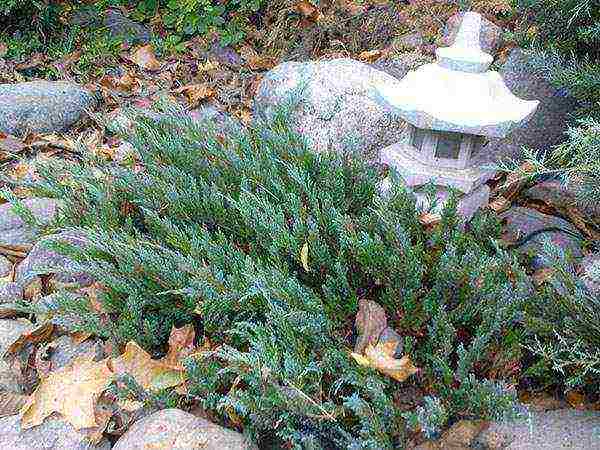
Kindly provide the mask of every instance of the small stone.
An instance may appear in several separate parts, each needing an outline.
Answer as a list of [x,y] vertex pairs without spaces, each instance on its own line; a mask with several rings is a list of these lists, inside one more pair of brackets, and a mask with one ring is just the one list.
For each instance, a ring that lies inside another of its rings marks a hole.
[[93,281],[91,277],[85,273],[76,271],[75,263],[71,259],[48,248],[48,244],[55,242],[64,242],[76,246],[81,246],[85,245],[86,241],[83,237],[67,232],[46,237],[36,244],[28,255],[17,267],[15,274],[15,281],[21,285],[26,286],[33,281],[40,273],[49,274],[54,274],[54,280],[60,283],[64,283],[75,284],[81,287],[89,286]]
[[116,443],[112,450],[145,450],[151,448],[161,448],[173,450],[187,450],[197,448],[208,450],[243,450],[257,448],[248,443],[243,435],[235,431],[227,429],[178,409],[164,409],[144,418],[133,424],[130,428]]
[[34,326],[28,320],[22,319],[13,320],[5,319],[0,319],[0,358],[7,350],[21,335],[34,329]]
[[476,437],[473,443],[473,447],[493,450],[499,449],[514,450],[553,450],[560,449],[585,450],[600,449],[600,413],[596,412],[567,409],[544,412],[532,412],[530,421],[498,423],[494,423]]
[[15,415],[0,419],[0,448],[14,450],[110,450],[110,443],[104,438],[97,444],[90,443],[83,434],[78,433],[70,424],[56,417],[49,417],[40,425],[26,430],[22,430],[20,424],[20,415]]
[[0,282],[0,318],[12,317],[17,313],[11,308],[4,305],[6,304],[15,303],[18,301],[22,300],[24,295],[22,287],[19,284],[11,282]]
[[[499,27],[485,18],[482,18],[481,31],[479,36],[481,49],[489,54],[493,55],[500,49],[503,44],[503,30]],[[457,13],[448,20],[443,31],[442,46],[449,46],[453,44],[463,19],[465,13]]]
[[[0,206],[0,245],[7,246],[16,246],[31,245],[35,240],[39,232],[28,225],[13,210],[13,206],[9,203],[5,203]],[[22,201],[25,207],[29,209],[38,222],[42,225],[48,225],[54,218],[59,204],[56,200],[47,198],[29,198]]]
[[0,131],[11,135],[23,135],[29,132],[42,133],[64,132],[74,124],[86,116],[87,112],[93,110],[97,104],[95,97],[84,88],[74,83],[61,81],[33,81],[13,84],[0,84]]
[[415,69],[424,64],[430,63],[434,60],[432,57],[416,52],[412,52],[380,59],[370,66],[375,69],[385,73],[393,77],[398,80],[401,80],[410,71]]
[[[535,256],[542,251],[544,241],[550,240],[552,244],[561,248],[566,251],[570,251],[574,257],[580,257],[582,253],[580,245],[576,237],[579,233],[575,227],[565,220],[560,218],[544,214],[534,209],[523,207],[515,207],[502,214],[500,217],[506,221],[506,239],[510,242],[516,242],[528,236],[533,233],[547,229],[551,230],[532,236],[530,240],[517,247],[518,251]],[[555,229],[567,230],[565,231],[559,231]]]
[[104,24],[109,30],[113,38],[120,39],[130,44],[135,44],[148,43],[152,38],[152,34],[149,29],[143,25],[128,18],[121,13],[121,11],[114,9],[109,9],[106,13],[104,20]]
[[104,353],[101,341],[91,338],[79,343],[75,342],[72,336],[64,335],[54,340],[51,344],[53,348],[51,352],[50,361],[51,365],[50,367],[52,371],[65,367],[76,358],[85,355],[93,354],[95,362],[103,359]]
[[266,74],[259,87],[254,106],[256,117],[270,117],[276,109],[290,101],[296,95],[298,102],[292,101],[293,107],[290,118],[293,128],[303,136],[314,151],[319,152],[330,150],[338,152],[352,152],[372,160],[379,149],[400,139],[404,125],[400,117],[373,98],[374,87],[383,84],[391,84],[398,83],[396,79],[363,63],[350,59],[336,59],[301,63],[287,62],[279,65]]

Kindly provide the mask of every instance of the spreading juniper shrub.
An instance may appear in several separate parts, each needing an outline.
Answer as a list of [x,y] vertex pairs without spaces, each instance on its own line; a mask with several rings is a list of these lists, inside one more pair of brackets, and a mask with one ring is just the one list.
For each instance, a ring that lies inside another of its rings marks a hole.
[[[523,304],[533,295],[515,259],[494,246],[492,238],[499,234],[498,222],[484,214],[476,218],[466,232],[460,228],[452,205],[445,210],[442,223],[434,232],[422,228],[413,196],[398,185],[386,199],[378,194],[379,173],[358,159],[338,154],[314,154],[287,126],[284,112],[267,121],[237,135],[224,136],[179,114],[167,114],[159,122],[140,119],[126,139],[139,151],[141,164],[120,167],[88,161],[82,164],[50,164],[39,168],[43,180],[32,187],[38,194],[60,198],[65,203],[56,225],[89,236],[89,244],[80,248],[59,247],[102,284],[101,313],[77,296],[62,296],[59,313],[74,329],[91,331],[122,345],[130,339],[157,354],[164,351],[171,326],[193,323],[214,350],[209,356],[188,360],[189,397],[223,423],[241,428],[264,446],[304,448],[402,448],[415,431],[434,438],[446,425],[460,418],[512,418],[520,413],[514,394],[507,386],[518,374],[501,369],[519,358]],[[402,384],[357,363],[349,355],[353,345],[353,324],[359,298],[371,299],[384,307],[390,323],[403,337],[402,350],[422,370]],[[416,389],[421,394],[410,401],[406,391]]]

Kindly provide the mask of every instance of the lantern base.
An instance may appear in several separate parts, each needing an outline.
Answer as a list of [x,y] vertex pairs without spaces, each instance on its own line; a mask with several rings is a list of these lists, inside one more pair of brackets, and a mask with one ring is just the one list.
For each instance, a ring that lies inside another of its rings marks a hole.
[[[465,194],[458,194],[457,214],[462,218],[464,222],[468,222],[479,209],[488,205],[490,196],[490,188],[485,183],[471,193]],[[410,191],[415,195],[417,208],[423,211],[435,213],[441,213],[451,197],[451,191],[443,187],[436,187],[435,196],[429,195],[417,189],[409,187]],[[390,191],[392,180],[388,177],[382,181],[379,187],[380,192],[385,195]]]
[[440,186],[452,187],[467,194],[472,192],[494,176],[495,171],[485,170],[475,165],[463,169],[435,166],[435,160],[431,160],[426,163],[415,159],[410,153],[414,154],[414,148],[407,144],[403,143],[398,143],[389,146],[383,149],[380,154],[380,162],[394,168],[403,179],[408,186],[417,186],[426,184],[430,182]]

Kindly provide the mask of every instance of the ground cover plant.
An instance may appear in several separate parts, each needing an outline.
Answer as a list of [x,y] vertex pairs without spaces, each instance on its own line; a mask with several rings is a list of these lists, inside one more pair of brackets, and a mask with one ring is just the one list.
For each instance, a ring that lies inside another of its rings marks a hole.
[[[524,149],[527,165],[507,164],[504,169],[518,174],[532,182],[542,179],[559,179],[574,195],[573,207],[589,213],[578,212],[586,225],[592,250],[597,252],[600,235],[597,210],[595,206],[600,198],[600,166],[598,162],[600,147],[600,96],[600,67],[598,63],[600,31],[600,4],[594,0],[518,0],[516,4],[517,12],[521,14],[518,29],[525,39],[521,44],[528,47],[532,67],[536,68],[562,93],[578,100],[580,108],[574,116],[564,143],[543,154],[535,149]],[[600,364],[598,349],[600,334],[598,327],[598,295],[586,290],[576,271],[576,261],[549,248],[546,252],[549,265],[555,272],[551,282],[544,287],[546,301],[532,311],[531,328],[536,330],[535,337],[528,345],[540,358],[532,370],[549,384],[558,384],[562,390],[577,386],[587,390],[594,399],[600,394],[598,387]],[[591,267],[585,277],[598,280],[598,265]]]
[[[7,78],[0,64],[0,82],[63,77],[87,81],[91,69],[110,112],[123,112],[127,103],[147,108],[166,93],[192,109],[215,106],[252,125],[247,130],[225,135],[169,106],[162,115],[136,115],[133,127],[114,134],[102,126],[71,137],[31,136],[22,144],[29,156],[40,147],[49,150],[35,171],[27,160],[16,165],[15,178],[42,177],[38,183],[19,185],[4,176],[2,181],[17,189],[5,196],[18,204],[17,196],[49,196],[62,200],[63,210],[46,232],[66,231],[85,237],[85,247],[51,244],[77,261],[69,270],[89,272],[98,283],[82,290],[54,292],[60,283],[42,276],[39,295],[52,294],[42,302],[26,301],[15,310],[45,327],[47,318],[78,335],[102,338],[109,365],[138,344],[159,364],[171,354],[171,337],[182,330],[197,336],[186,363],[186,383],[159,392],[129,375],[112,385],[117,394],[154,406],[204,411],[210,420],[249,434],[263,448],[399,448],[438,436],[461,419],[528,419],[516,395],[552,391],[555,398],[571,390],[591,403],[600,399],[599,298],[586,287],[591,278],[600,279],[598,266],[582,276],[578,261],[549,247],[543,253],[545,268],[538,270],[501,244],[502,228],[495,214],[483,211],[463,230],[451,206],[445,210],[440,225],[426,227],[411,195],[398,186],[390,197],[380,197],[377,186],[386,172],[345,155],[313,154],[290,129],[285,111],[265,123],[252,115],[252,98],[264,72],[283,60],[348,56],[370,63],[409,51],[396,41],[410,30],[421,33],[424,43],[412,51],[425,57],[439,41],[445,21],[457,11],[474,8],[508,30],[512,41],[532,48],[532,63],[566,94],[576,96],[582,106],[565,143],[544,156],[530,149],[526,167],[504,166],[534,180],[557,177],[576,187],[578,207],[593,206],[599,196],[598,156],[600,131],[597,114],[597,48],[592,44],[598,18],[591,1],[516,0],[514,11],[505,0],[383,2],[252,2],[103,0],[86,4],[97,13],[113,7],[154,32],[150,44],[132,45],[112,37],[106,28],[65,27],[78,2],[34,2],[33,20],[14,2],[8,3],[11,33],[0,35],[0,54],[19,75]],[[583,252],[597,251],[597,221],[587,216],[574,225],[589,238]],[[30,371],[43,375],[44,360],[36,357]],[[16,23],[34,23],[34,29],[12,33]],[[124,159],[116,154],[130,143],[136,150]],[[44,16],[56,21],[55,34],[48,33]],[[34,344],[36,355],[46,354],[46,343]],[[29,56],[43,51],[44,62],[28,61]],[[548,213],[548,203],[532,207]],[[113,125],[118,115],[103,114]],[[519,197],[514,203],[532,206]]]
[[[520,325],[525,304],[533,299],[525,274],[514,257],[493,244],[500,230],[494,218],[481,215],[463,232],[451,207],[445,212],[441,226],[428,232],[420,223],[412,196],[399,187],[386,199],[377,194],[378,171],[344,155],[314,154],[286,127],[284,115],[236,136],[223,137],[175,112],[156,122],[142,119],[128,138],[140,153],[141,164],[128,167],[69,164],[40,167],[43,181],[33,187],[36,193],[62,199],[66,205],[56,225],[89,238],[86,247],[57,246],[72,257],[103,286],[101,311],[93,308],[86,299],[64,295],[59,312],[74,330],[92,331],[120,346],[133,339],[155,355],[164,352],[171,326],[193,323],[212,352],[188,361],[189,385],[187,399],[198,402],[226,425],[241,427],[259,442],[313,448],[395,448],[405,445],[414,431],[433,438],[447,425],[460,418],[512,418],[524,414],[510,385],[517,381],[523,331]],[[392,326],[401,336],[397,357],[406,355],[420,370],[402,383],[359,363],[349,354],[357,337],[352,330],[360,299],[382,305]],[[416,387],[419,394],[411,399],[409,392]]]

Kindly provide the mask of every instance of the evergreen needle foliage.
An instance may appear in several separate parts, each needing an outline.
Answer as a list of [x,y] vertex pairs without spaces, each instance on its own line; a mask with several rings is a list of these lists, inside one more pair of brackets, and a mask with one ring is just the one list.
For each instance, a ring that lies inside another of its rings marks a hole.
[[578,126],[569,128],[567,135],[569,140],[553,148],[550,152],[541,154],[532,149],[525,149],[525,160],[529,163],[526,172],[520,163],[513,161],[502,165],[503,170],[520,174],[524,178],[534,179],[549,178],[555,178],[568,185],[575,194],[578,205],[590,211],[599,211],[595,216],[600,216],[600,210],[597,206],[600,198],[600,121],[590,118],[579,120]]
[[[399,186],[385,199],[378,194],[379,173],[359,160],[336,154],[313,154],[298,136],[287,129],[285,113],[234,136],[224,137],[178,113],[169,113],[157,122],[141,119],[127,138],[138,150],[144,168],[53,163],[39,168],[43,178],[34,191],[65,201],[57,226],[88,237],[84,248],[60,248],[105,287],[100,299],[109,320],[76,295],[63,295],[59,314],[76,329],[90,331],[122,344],[133,339],[152,352],[163,353],[171,326],[192,322],[211,344],[210,354],[189,360],[190,397],[228,425],[240,425],[262,445],[278,448],[403,448],[410,429],[434,438],[447,423],[461,417],[510,418],[522,413],[507,383],[514,382],[515,372],[504,369],[519,359],[523,313],[532,291],[515,259],[497,248],[490,237],[499,236],[499,223],[484,215],[477,217],[468,231],[462,231],[452,207],[445,210],[441,226],[428,233],[419,223],[414,197]],[[403,350],[422,371],[402,384],[358,364],[349,355],[353,345],[352,329],[359,297],[371,299],[385,307],[391,324],[404,337]],[[412,383],[428,395],[403,409],[397,405],[406,397]],[[302,261],[301,250],[308,245],[308,261]]]
[[[557,371],[567,387],[587,388],[592,394],[600,393],[600,317],[600,296],[589,291],[586,287],[583,278],[576,273],[574,265],[558,247],[548,244],[545,249],[545,263],[554,268],[555,273],[541,294],[538,301],[532,303],[527,326],[536,333],[528,348],[540,357],[538,364],[531,368],[530,373],[544,376],[547,369]],[[600,266],[596,265],[586,275],[591,283],[600,284]]]

